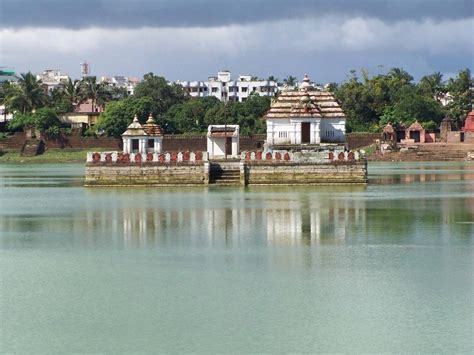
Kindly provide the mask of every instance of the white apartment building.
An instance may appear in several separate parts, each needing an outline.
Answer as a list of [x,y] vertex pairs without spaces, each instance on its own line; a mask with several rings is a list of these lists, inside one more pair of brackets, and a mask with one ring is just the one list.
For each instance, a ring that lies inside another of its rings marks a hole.
[[141,81],[137,78],[122,76],[113,76],[109,77],[103,76],[99,79],[101,83],[105,83],[110,86],[115,87],[125,88],[126,89],[128,94],[130,95],[134,95],[134,90],[136,86],[136,85]]
[[202,97],[213,96],[222,101],[244,102],[252,93],[257,93],[262,96],[273,96],[279,91],[277,82],[265,80],[252,80],[252,76],[248,75],[239,75],[238,80],[231,80],[231,75],[230,71],[225,70],[218,72],[217,77],[209,77],[207,81],[176,81],[175,84],[179,84],[189,93],[191,97]]
[[55,88],[56,88],[61,84],[67,82],[69,78],[69,76],[65,75],[61,75],[61,74],[60,70],[54,69],[46,69],[48,70],[44,70],[41,74],[36,75],[37,80],[41,80],[43,85],[47,87],[48,92],[50,92]]

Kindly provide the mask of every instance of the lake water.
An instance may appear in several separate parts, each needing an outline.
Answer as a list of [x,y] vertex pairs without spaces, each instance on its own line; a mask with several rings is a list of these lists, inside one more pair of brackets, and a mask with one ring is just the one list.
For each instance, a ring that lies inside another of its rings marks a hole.
[[474,163],[380,163],[369,165],[370,184],[366,186],[208,188],[82,188],[84,166],[77,165],[0,166],[0,352],[168,352],[224,353],[339,352],[430,352],[447,353],[474,352]]

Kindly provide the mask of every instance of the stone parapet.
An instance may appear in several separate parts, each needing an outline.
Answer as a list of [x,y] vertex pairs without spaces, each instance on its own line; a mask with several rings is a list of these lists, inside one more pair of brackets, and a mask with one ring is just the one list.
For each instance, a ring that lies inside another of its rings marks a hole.
[[247,185],[304,185],[327,184],[363,184],[367,183],[367,162],[365,161],[351,162],[311,163],[281,162],[277,164],[267,161],[259,161],[247,162],[245,167],[246,181]]
[[242,160],[247,162],[250,161],[294,162],[299,163],[321,163],[342,162],[359,161],[364,159],[363,155],[358,151],[345,151],[342,149],[337,150],[305,151],[292,152],[284,150],[262,151],[243,151],[240,156]]
[[145,163],[150,164],[190,163],[206,161],[208,160],[208,152],[191,152],[187,151],[183,152],[148,153],[147,154],[133,153],[125,153],[114,151],[110,151],[108,152],[88,152],[86,162],[89,164],[143,164]]

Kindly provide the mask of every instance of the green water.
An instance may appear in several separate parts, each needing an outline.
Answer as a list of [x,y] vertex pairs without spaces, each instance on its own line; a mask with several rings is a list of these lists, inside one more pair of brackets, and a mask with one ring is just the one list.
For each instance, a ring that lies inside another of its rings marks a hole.
[[408,352],[449,353],[474,352],[474,163],[394,163],[369,165],[370,184],[366,187],[166,188],[82,188],[83,167],[79,165],[0,166],[0,352],[38,353],[91,352],[174,352],[221,353]]

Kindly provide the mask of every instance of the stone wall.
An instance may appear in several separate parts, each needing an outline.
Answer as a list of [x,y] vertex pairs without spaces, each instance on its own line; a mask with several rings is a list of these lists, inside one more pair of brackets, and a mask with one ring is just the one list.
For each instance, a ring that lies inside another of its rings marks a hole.
[[246,162],[245,166],[246,182],[250,185],[303,185],[326,184],[363,184],[367,183],[367,165],[366,161],[352,162],[338,162],[323,164],[311,164],[309,163],[301,164],[290,162],[280,162],[276,163],[263,161],[254,161],[252,162]]
[[465,133],[464,131],[464,143],[470,144],[474,144],[474,132],[470,132],[466,131]]
[[184,186],[207,185],[209,180],[209,164],[206,162],[192,163],[191,162],[179,164],[142,164],[138,165],[126,164],[122,165],[118,164],[114,165],[90,164],[86,165],[85,186],[137,186],[141,185],[152,186],[169,186],[179,185]]
[[349,149],[357,149],[368,146],[372,144],[377,140],[382,140],[382,133],[366,133],[362,132],[360,133],[356,132],[354,133],[347,133],[346,135],[346,139],[348,146]]
[[[41,134],[41,139],[44,141],[46,148],[53,149],[57,148],[84,149],[96,148],[113,149],[121,149],[122,145],[121,139],[110,137],[86,137],[74,134],[70,135],[61,134],[58,138],[49,138],[46,136]],[[0,141],[0,145],[5,149],[18,150],[22,148],[27,138],[25,132],[15,132],[15,134]]]
[[[165,135],[163,138],[163,151],[207,151],[207,137],[204,135],[200,136],[196,135],[195,136],[177,135]],[[244,136],[240,135],[240,141],[239,143],[241,151],[246,150],[253,150],[262,149],[266,136],[265,134],[260,134],[258,135]]]
[[[69,135],[61,134],[59,138],[51,139],[42,135],[41,137],[45,143],[46,148],[61,148],[80,149],[101,148],[113,150],[122,150],[122,140],[117,138],[109,137],[85,137],[77,134]],[[207,151],[207,139],[205,135],[185,136],[187,135],[165,135],[163,138],[163,151]],[[240,150],[253,150],[262,149],[266,135],[253,135],[251,136],[240,136]],[[26,140],[25,132],[16,132],[14,135],[0,141],[0,146],[4,149],[21,149]]]

